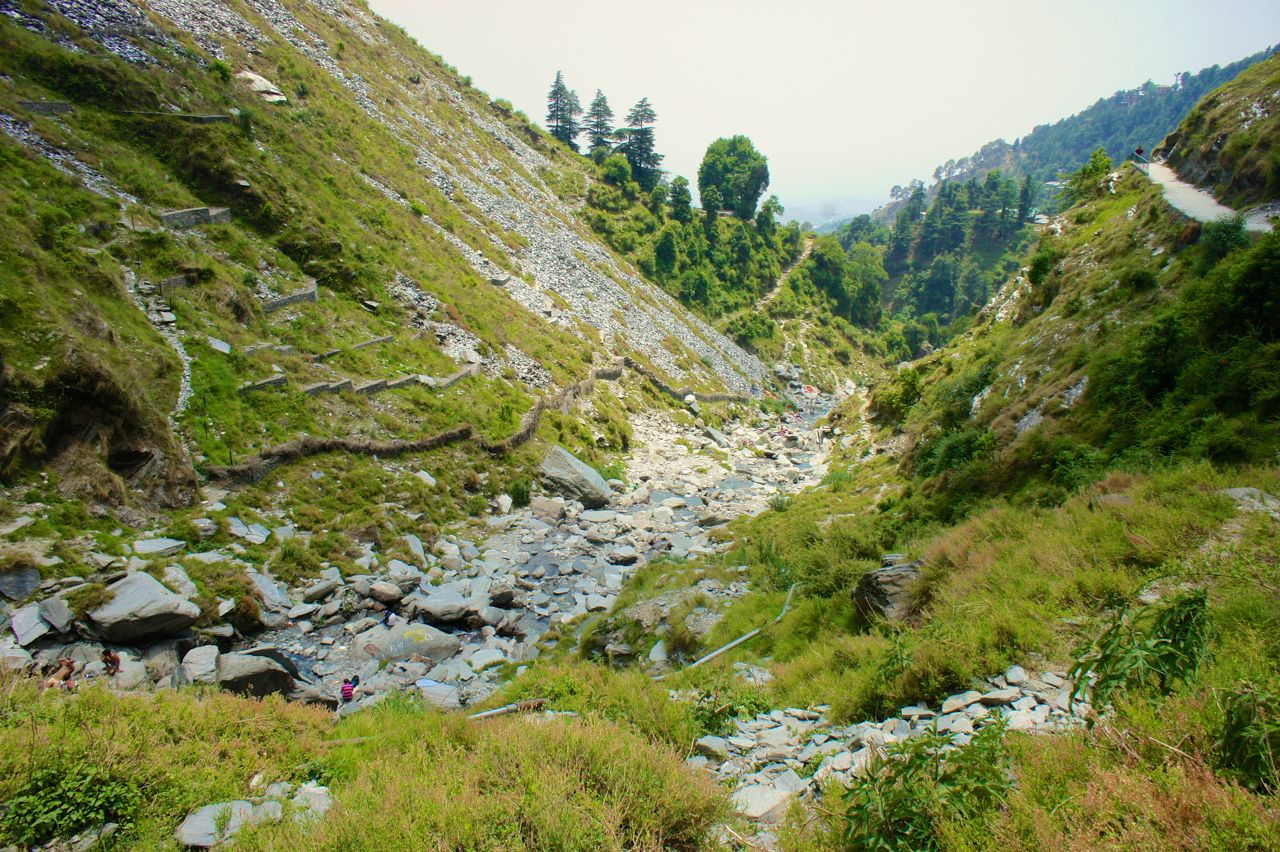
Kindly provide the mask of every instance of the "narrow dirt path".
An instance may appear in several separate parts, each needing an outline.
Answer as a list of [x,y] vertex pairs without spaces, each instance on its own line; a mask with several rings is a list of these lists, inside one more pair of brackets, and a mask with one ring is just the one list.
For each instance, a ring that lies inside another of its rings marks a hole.
[[[806,237],[804,246],[800,254],[781,273],[773,286],[768,292],[761,296],[750,310],[756,312],[761,312],[775,299],[794,270],[808,258],[812,251],[814,241],[812,237]],[[735,318],[747,312],[748,309],[742,309],[732,313],[718,321],[717,326],[723,332]]]
[[[1163,163],[1150,163],[1148,174],[1151,180],[1161,186],[1166,202],[1184,214],[1201,222],[1207,222],[1234,215],[1238,212],[1222,204],[1207,191],[1181,180],[1173,169]],[[1258,210],[1245,214],[1245,226],[1248,231],[1267,233],[1273,230],[1266,211]]]
[[775,299],[794,270],[810,256],[814,242],[813,237],[806,237],[804,247],[798,257],[782,271],[773,288],[759,299],[756,304],[754,310],[758,312],[763,310],[769,303]]

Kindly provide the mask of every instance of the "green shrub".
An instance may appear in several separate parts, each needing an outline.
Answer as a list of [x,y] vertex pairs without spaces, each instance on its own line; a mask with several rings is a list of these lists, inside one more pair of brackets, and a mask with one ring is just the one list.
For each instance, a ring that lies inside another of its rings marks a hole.
[[1218,744],[1219,765],[1252,789],[1274,794],[1280,787],[1280,694],[1265,687],[1242,683],[1226,696],[1223,705],[1224,714],[1223,725]]
[[1029,268],[1028,277],[1033,285],[1040,285],[1054,269],[1062,256],[1061,252],[1052,248],[1043,248],[1033,256]]
[[6,803],[0,818],[0,826],[8,840],[22,844],[42,843],[57,837],[68,837],[84,829],[96,827],[106,822],[114,822],[127,830],[139,811],[143,794],[135,784],[115,776],[89,759],[82,758],[78,761],[44,765],[32,772],[29,779]]
[[1075,684],[1072,700],[1080,699],[1094,677],[1092,703],[1102,707],[1114,696],[1134,691],[1154,688],[1161,694],[1168,694],[1176,681],[1190,681],[1195,677],[1207,653],[1210,639],[1210,623],[1206,593],[1198,590],[1181,593],[1165,604],[1143,608],[1133,613],[1121,610],[1098,639],[1093,650],[1079,659],[1069,675]]
[[943,820],[970,820],[997,809],[1010,788],[1009,757],[1003,741],[1004,723],[997,721],[983,727],[966,746],[945,753],[943,749],[954,744],[954,735],[934,730],[887,747],[885,757],[874,757],[868,770],[856,778],[845,794],[845,840],[850,850],[927,850],[944,848],[938,829]]
[[877,388],[873,394],[871,408],[878,415],[884,416],[893,421],[900,421],[922,396],[922,384],[920,372],[914,368],[900,371],[888,382]]
[[1234,250],[1247,245],[1248,239],[1243,215],[1227,216],[1205,223],[1202,228],[1199,242],[1201,253],[1196,268],[1202,273],[1206,272]]
[[995,437],[989,430],[970,428],[952,431],[940,437],[928,447],[918,462],[918,472],[920,476],[928,477],[961,467],[974,460],[990,456],[996,449]]
[[222,82],[227,84],[231,77],[231,67],[224,61],[216,59],[209,64],[210,72]]
[[1134,292],[1138,292],[1154,288],[1158,282],[1156,272],[1148,267],[1140,265],[1129,265],[1120,269],[1118,275],[1118,282],[1121,287]]
[[775,492],[769,499],[769,505],[771,509],[777,512],[786,512],[793,504],[794,500],[792,496],[783,492]]
[[531,496],[532,483],[529,477],[522,477],[512,482],[509,488],[509,495],[512,499],[513,506],[517,508],[522,508],[528,506]]

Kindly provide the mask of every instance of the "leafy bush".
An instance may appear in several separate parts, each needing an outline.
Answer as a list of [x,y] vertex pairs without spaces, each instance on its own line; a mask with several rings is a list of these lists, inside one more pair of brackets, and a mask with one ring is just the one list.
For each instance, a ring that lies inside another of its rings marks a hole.
[[1238,214],[1231,216],[1227,216],[1205,223],[1202,228],[1199,243],[1201,247],[1201,253],[1197,266],[1201,273],[1206,272],[1235,249],[1247,245],[1248,239],[1243,215]]
[[1028,277],[1033,285],[1038,285],[1043,282],[1048,275],[1054,268],[1062,256],[1061,252],[1051,247],[1046,247],[1037,252],[1032,258],[1029,268]]
[[875,413],[894,421],[900,421],[920,398],[922,393],[921,375],[917,369],[911,368],[899,372],[888,382],[877,388],[873,395],[871,408]]
[[1158,283],[1155,271],[1144,265],[1130,265],[1120,269],[1118,275],[1118,284],[1123,288],[1134,292],[1138,292],[1154,288]]
[[1096,678],[1093,684],[1093,703],[1104,706],[1112,696],[1154,687],[1160,694],[1167,694],[1176,681],[1189,681],[1195,677],[1208,650],[1210,638],[1210,624],[1206,592],[1197,590],[1180,594],[1163,605],[1143,608],[1133,613],[1121,611],[1098,639],[1093,650],[1079,659],[1069,675],[1075,684],[1072,700],[1082,697],[1091,678]]
[[792,496],[783,492],[775,492],[769,499],[769,505],[772,510],[779,512],[785,512],[791,507],[794,501]]
[[1225,697],[1223,725],[1218,744],[1219,765],[1252,789],[1274,794],[1280,787],[1280,695],[1265,687],[1243,683]]
[[512,482],[509,488],[509,495],[512,499],[513,506],[517,508],[522,508],[529,505],[531,497],[532,481],[527,477],[522,477]]
[[72,763],[46,765],[34,771],[27,782],[6,803],[6,808],[0,818],[0,825],[7,839],[22,844],[42,843],[59,836],[67,837],[87,828],[96,827],[106,822],[115,822],[126,830],[137,814],[142,800],[142,793],[135,784],[112,775],[105,769],[85,760]]
[[851,850],[930,850],[944,847],[937,828],[943,820],[976,818],[997,808],[1010,788],[1009,756],[1003,742],[1004,722],[996,721],[983,727],[968,745],[945,753],[943,749],[954,744],[954,734],[932,731],[887,747],[885,757],[873,758],[871,765],[850,787],[845,795],[845,840]]
[[930,445],[918,462],[918,472],[920,476],[928,477],[961,467],[976,459],[984,458],[991,455],[996,449],[995,437],[989,430],[971,428],[956,430],[943,435]]

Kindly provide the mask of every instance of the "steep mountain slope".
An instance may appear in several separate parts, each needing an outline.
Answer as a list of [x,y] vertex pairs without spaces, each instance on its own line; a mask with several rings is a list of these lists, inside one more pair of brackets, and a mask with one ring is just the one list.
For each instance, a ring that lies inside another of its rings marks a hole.
[[[4,435],[0,467],[10,475],[27,466],[54,465],[70,491],[120,504],[131,489],[147,502],[177,505],[191,500],[195,477],[175,429],[194,448],[196,466],[223,464],[299,435],[406,439],[469,422],[493,440],[510,435],[534,396],[588,377],[588,369],[626,353],[677,385],[744,393],[763,384],[764,367],[643,279],[598,242],[549,187],[582,180],[584,165],[500,103],[493,102],[360,3],[217,2],[132,4],[61,1],[50,5],[7,2],[0,20],[5,88],[0,97],[0,147],[7,173],[1,252],[13,274],[3,281]],[[167,226],[163,211],[205,205],[229,208],[208,224]],[[465,404],[430,387],[467,367]],[[242,383],[264,380],[264,389],[245,392]]]

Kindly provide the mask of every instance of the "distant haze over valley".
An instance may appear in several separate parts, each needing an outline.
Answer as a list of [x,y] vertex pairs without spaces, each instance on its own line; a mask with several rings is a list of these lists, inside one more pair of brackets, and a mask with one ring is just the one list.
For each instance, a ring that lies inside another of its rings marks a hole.
[[1232,0],[1210,5],[1175,0],[1158,6],[1085,1],[1067,6],[997,2],[958,15],[954,5],[932,2],[876,6],[825,1],[805,5],[802,15],[782,4],[712,2],[692,4],[655,0],[642,34],[627,7],[605,8],[562,0],[533,4],[488,0],[415,3],[408,0],[372,0],[372,9],[396,22],[492,95],[507,99],[540,124],[545,119],[547,89],[558,69],[586,107],[597,89],[604,91],[617,113],[646,96],[657,111],[656,139],[668,170],[692,179],[708,143],[720,136],[745,133],[769,159],[772,188],[792,215],[818,223],[829,208],[834,218],[866,211],[887,198],[890,186],[929,177],[936,166],[1000,136],[1011,142],[1036,126],[1066,117],[1119,89],[1135,88],[1148,79],[1168,85],[1178,73],[1233,61],[1269,46],[1280,31],[1280,6],[1267,0]]

